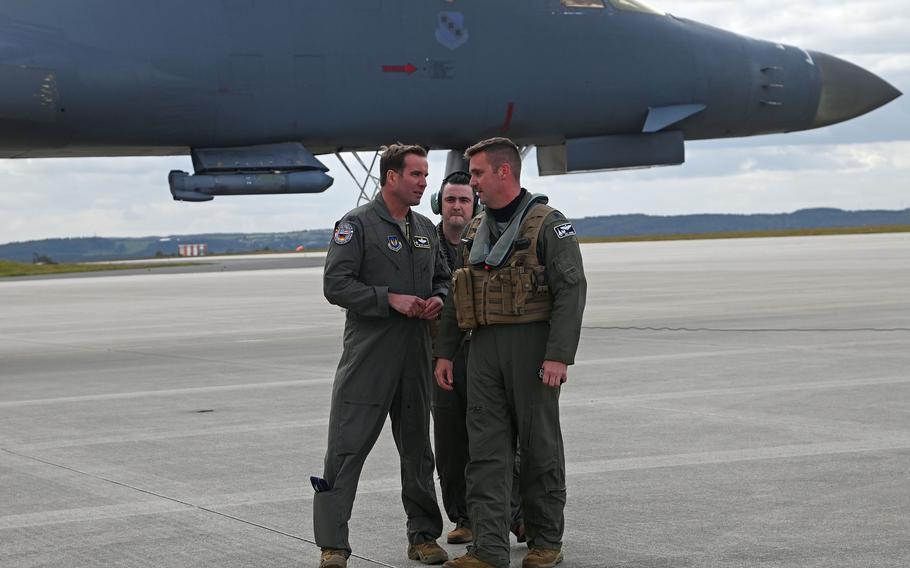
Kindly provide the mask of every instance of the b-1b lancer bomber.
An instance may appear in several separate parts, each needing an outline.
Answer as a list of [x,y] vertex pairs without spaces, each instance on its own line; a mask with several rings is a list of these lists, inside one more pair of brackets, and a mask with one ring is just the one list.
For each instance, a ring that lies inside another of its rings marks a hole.
[[546,175],[684,163],[684,141],[798,131],[826,126],[862,115],[898,97],[900,92],[872,73],[832,55],[739,35],[659,11],[634,0],[195,0],[4,0],[0,6],[0,158],[174,155],[191,153],[195,173],[170,172],[170,187],[175,200],[206,201],[217,195],[324,192],[333,182],[318,154],[373,149],[395,139],[458,152],[482,137],[505,134],[523,146],[536,146],[539,172]]

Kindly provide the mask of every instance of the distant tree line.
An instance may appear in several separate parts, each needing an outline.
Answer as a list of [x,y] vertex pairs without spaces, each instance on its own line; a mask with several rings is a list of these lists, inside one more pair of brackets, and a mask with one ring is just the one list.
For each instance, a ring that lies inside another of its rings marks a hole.
[[[292,251],[301,245],[306,249],[325,249],[331,237],[331,228],[282,233],[232,234],[221,233],[162,237],[118,238],[94,237],[38,240],[0,245],[0,258],[22,262],[84,262],[177,256],[179,244],[206,243],[209,254],[228,254],[261,251]],[[639,214],[587,217],[573,220],[577,233],[584,237],[610,237],[709,233],[903,225],[910,225],[910,209],[894,211],[883,210],[847,211],[831,208],[816,208],[781,214],[709,214],[666,216],[655,216]]]

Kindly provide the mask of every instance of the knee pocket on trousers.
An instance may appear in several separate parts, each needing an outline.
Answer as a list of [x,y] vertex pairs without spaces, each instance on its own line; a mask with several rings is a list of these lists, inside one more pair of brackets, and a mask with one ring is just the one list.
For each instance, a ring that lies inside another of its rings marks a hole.
[[344,400],[341,405],[336,433],[338,452],[342,454],[356,454],[360,452],[373,434],[375,415],[381,404],[377,402],[367,401]]
[[[562,440],[558,416],[550,416],[545,408],[534,406],[531,410],[528,420],[528,428],[527,443],[521,445],[521,471],[534,477],[543,476],[550,472],[556,472],[562,469],[560,465],[563,453]],[[564,485],[564,481],[553,480],[555,486]]]
[[486,406],[480,405],[472,405],[467,408],[466,415],[466,424],[472,456],[485,454],[498,448],[503,436],[503,421],[501,415]]

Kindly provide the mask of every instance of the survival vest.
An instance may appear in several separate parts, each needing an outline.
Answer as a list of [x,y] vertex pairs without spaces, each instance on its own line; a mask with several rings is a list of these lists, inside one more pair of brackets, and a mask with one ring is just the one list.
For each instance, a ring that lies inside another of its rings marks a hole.
[[470,246],[479,227],[482,216],[477,216],[471,221],[465,234],[466,244],[463,248],[464,268],[456,270],[453,276],[453,291],[459,329],[473,329],[481,325],[512,324],[545,321],[549,321],[554,301],[547,286],[546,269],[538,260],[537,248],[538,238],[544,219],[555,210],[547,205],[539,203],[533,206],[525,216],[517,233],[509,256],[498,269],[481,264],[472,267],[469,263]]

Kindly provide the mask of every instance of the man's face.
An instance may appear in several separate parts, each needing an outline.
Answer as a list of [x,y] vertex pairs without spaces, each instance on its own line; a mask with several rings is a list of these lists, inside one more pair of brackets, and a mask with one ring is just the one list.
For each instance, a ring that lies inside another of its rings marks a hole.
[[448,184],[442,189],[441,212],[443,225],[446,227],[450,226],[459,229],[463,229],[473,213],[473,205],[474,195],[471,187],[467,185]]
[[476,192],[481,203],[491,208],[496,209],[500,208],[501,195],[503,194],[503,185],[501,177],[498,171],[494,170],[486,153],[482,152],[470,157],[469,170],[471,177],[471,186]]
[[414,154],[407,154],[404,159],[404,164],[401,173],[395,172],[390,189],[401,202],[409,206],[414,206],[419,204],[427,185],[428,163],[425,157]]

